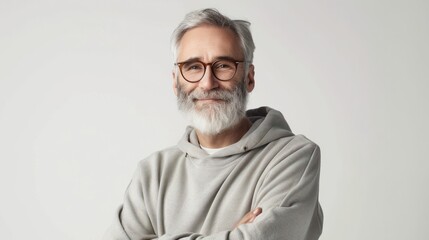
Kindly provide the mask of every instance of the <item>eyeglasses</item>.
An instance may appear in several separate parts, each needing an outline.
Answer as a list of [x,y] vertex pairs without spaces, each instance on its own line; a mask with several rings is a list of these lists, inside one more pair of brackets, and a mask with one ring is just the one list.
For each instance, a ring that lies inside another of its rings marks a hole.
[[239,63],[243,63],[247,61],[241,61],[229,60],[219,60],[212,63],[204,63],[198,60],[194,61],[188,61],[175,63],[175,65],[179,67],[182,77],[187,81],[193,83],[200,81],[204,76],[206,71],[206,67],[210,65],[213,74],[218,80],[222,81],[226,81],[230,80],[235,76],[237,69]]

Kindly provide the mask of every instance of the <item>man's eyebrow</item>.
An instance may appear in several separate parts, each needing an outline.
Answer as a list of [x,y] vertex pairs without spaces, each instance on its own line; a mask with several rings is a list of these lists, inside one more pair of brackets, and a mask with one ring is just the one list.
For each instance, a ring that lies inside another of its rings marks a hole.
[[227,60],[234,61],[238,61],[237,59],[230,56],[218,56],[220,57],[216,57],[214,61],[221,60]]
[[188,62],[201,61],[201,58],[197,57],[192,57],[194,58],[189,58],[183,61],[180,61],[181,63]]
[[[240,61],[238,60],[237,59],[230,56],[218,56],[213,59],[212,63],[220,60],[225,60],[236,61]],[[193,58],[188,58],[188,59],[184,61],[180,61],[181,63],[188,62],[201,61],[202,63],[202,59],[199,57],[191,57]]]

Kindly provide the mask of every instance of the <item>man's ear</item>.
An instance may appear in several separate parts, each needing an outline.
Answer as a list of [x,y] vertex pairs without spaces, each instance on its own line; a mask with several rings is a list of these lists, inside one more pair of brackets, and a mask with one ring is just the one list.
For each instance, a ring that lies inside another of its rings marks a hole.
[[176,71],[174,70],[172,70],[172,82],[173,90],[176,96],[178,95],[177,90],[177,86],[178,88],[177,83]]
[[248,93],[252,92],[255,86],[255,81],[254,77],[255,75],[254,66],[252,63],[249,67],[247,76],[247,80],[246,87]]

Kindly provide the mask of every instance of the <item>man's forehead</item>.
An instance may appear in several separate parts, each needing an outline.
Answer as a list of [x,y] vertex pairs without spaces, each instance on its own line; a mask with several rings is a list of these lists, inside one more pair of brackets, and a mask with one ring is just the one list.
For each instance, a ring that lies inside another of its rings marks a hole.
[[200,60],[228,58],[233,59],[242,58],[243,53],[239,43],[239,39],[230,28],[208,25],[204,25],[202,26],[196,27],[189,30],[184,34],[179,43],[178,50],[178,56],[181,61],[193,59]]

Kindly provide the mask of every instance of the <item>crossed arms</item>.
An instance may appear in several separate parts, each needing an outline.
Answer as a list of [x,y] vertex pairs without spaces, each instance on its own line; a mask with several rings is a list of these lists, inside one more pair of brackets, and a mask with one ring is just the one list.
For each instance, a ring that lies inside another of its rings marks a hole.
[[275,155],[283,159],[274,165],[265,176],[256,197],[257,208],[251,210],[240,219],[230,230],[215,232],[203,235],[197,232],[169,233],[167,229],[154,229],[155,222],[150,217],[152,209],[145,207],[145,200],[134,196],[143,196],[142,188],[144,183],[140,181],[133,181],[128,188],[123,206],[119,210],[115,222],[106,234],[103,240],[134,240],[138,239],[181,240],[203,239],[226,240],[249,240],[254,239],[275,240],[279,239],[298,240],[316,240],[320,236],[322,229],[323,215],[318,200],[318,194],[320,163],[320,149],[314,144],[310,143],[297,146]]

